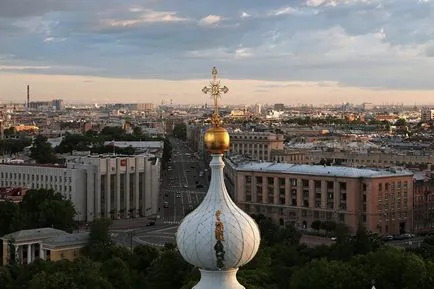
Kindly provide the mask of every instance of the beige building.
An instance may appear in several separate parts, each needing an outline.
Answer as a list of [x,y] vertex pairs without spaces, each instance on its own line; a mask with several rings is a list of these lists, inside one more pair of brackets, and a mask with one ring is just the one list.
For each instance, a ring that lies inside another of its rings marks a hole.
[[289,222],[300,228],[309,228],[314,220],[342,222],[347,224],[354,232],[361,221],[368,230],[384,234],[395,234],[413,231],[412,209],[413,205],[412,172],[401,170],[395,171],[360,169],[341,167],[334,167],[315,165],[297,165],[281,163],[243,161],[239,159],[226,159],[225,174],[229,183],[233,185],[233,196],[239,206],[251,214],[260,213],[271,217],[282,225]]
[[[88,237],[88,233],[82,233],[70,234],[60,230],[49,228],[42,228],[38,229],[26,230],[19,231],[6,235],[1,238],[3,242],[3,265],[11,264],[13,257],[18,264],[29,264],[38,259],[55,261],[64,260],[72,261],[79,256],[80,249],[84,247],[87,243]],[[10,250],[16,251],[12,255]]]
[[284,146],[284,137],[283,135],[267,132],[231,132],[230,137],[231,141],[230,154],[235,154],[246,155],[250,156],[254,160],[260,160],[267,161],[271,160],[271,154],[272,150],[282,150]]

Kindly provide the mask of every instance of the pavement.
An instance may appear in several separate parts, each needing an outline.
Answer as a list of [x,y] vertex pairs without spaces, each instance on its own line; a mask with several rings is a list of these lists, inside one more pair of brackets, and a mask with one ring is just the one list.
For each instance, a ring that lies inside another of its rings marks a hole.
[[[172,162],[168,165],[172,168],[164,170],[162,175],[163,181],[160,190],[160,200],[159,217],[155,220],[155,224],[151,226],[146,226],[152,220],[145,218],[140,218],[119,220],[115,220],[111,227],[112,237],[115,242],[125,246],[132,247],[142,244],[157,246],[164,246],[164,244],[169,242],[174,243],[176,230],[185,215],[201,203],[206,193],[209,186],[209,170],[203,162],[196,156],[187,143],[175,138],[169,138],[172,144],[173,149],[172,154]],[[203,175],[199,174],[202,170]],[[197,185],[201,185],[198,189]]]
[[[180,222],[187,212],[193,209],[201,202],[205,195],[209,185],[208,176],[209,170],[205,173],[205,164],[196,157],[194,151],[189,147],[187,143],[175,138],[169,138],[173,147],[171,167],[163,172],[163,182],[161,187],[160,210],[160,216],[163,221],[175,222]],[[203,176],[199,176],[201,171],[204,172]],[[163,205],[167,201],[167,208]],[[202,187],[197,188],[197,184]]]

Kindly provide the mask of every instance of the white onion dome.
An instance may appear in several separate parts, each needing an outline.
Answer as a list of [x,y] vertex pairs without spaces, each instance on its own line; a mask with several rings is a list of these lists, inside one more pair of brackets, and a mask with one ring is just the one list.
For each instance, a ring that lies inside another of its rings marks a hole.
[[211,181],[208,192],[201,204],[192,212],[186,216],[178,228],[176,236],[176,240],[178,248],[181,254],[186,261],[195,266],[205,270],[214,271],[228,270],[237,268],[247,263],[254,257],[258,250],[260,242],[260,233],[256,222],[247,214],[235,205],[228,194],[224,182],[223,171],[224,163],[222,159],[222,154],[212,154],[212,160],[210,164],[211,170]]

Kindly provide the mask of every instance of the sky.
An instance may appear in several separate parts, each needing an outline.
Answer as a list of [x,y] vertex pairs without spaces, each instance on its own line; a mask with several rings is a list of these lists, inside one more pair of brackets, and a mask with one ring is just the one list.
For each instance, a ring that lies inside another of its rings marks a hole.
[[230,91],[221,101],[227,104],[269,104],[280,102],[288,104],[326,104],[371,102],[381,104],[403,103],[408,104],[434,103],[434,0],[247,0],[225,1],[191,0],[0,0],[0,102],[24,101],[27,83],[31,86],[31,97],[35,100],[47,100],[55,97],[64,99],[67,103],[138,102],[168,103],[171,98],[175,104],[191,104],[211,103],[210,99],[200,92],[210,79],[212,66],[217,66],[223,84],[227,85]]

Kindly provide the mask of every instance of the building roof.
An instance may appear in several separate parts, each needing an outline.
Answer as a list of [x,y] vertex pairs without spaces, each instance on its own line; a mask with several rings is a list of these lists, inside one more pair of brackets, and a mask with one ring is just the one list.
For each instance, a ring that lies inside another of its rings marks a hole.
[[89,233],[88,232],[84,232],[82,233],[78,233],[61,235],[54,237],[48,239],[43,241],[43,246],[46,248],[53,248],[70,246],[79,245],[83,245],[87,243],[89,237]]
[[37,229],[23,230],[8,234],[2,237],[1,239],[6,240],[14,239],[17,242],[19,242],[31,240],[42,240],[50,238],[62,236],[69,235],[68,233],[64,231],[51,228],[39,228]]
[[235,169],[241,171],[248,171],[267,172],[280,173],[297,174],[310,175],[331,176],[355,178],[365,177],[366,178],[384,177],[405,176],[412,176],[413,172],[401,169],[389,170],[384,170],[362,169],[349,167],[337,166],[307,165],[298,165],[286,163],[266,162],[255,162],[251,161],[236,163],[230,161]]
[[106,141],[105,143],[104,141],[104,146],[114,145],[115,146],[121,148],[133,147],[134,148],[143,148],[141,149],[148,148],[156,148],[161,149],[164,147],[164,143],[161,141]]

